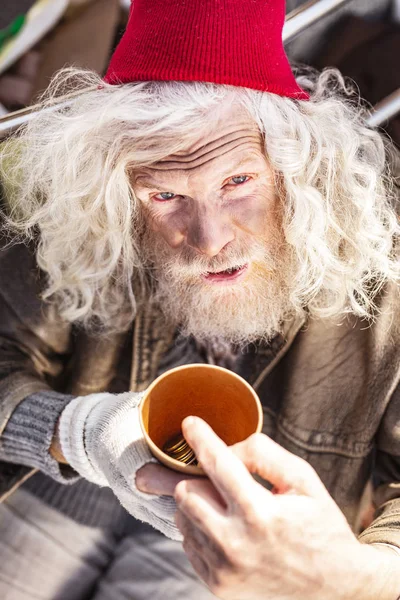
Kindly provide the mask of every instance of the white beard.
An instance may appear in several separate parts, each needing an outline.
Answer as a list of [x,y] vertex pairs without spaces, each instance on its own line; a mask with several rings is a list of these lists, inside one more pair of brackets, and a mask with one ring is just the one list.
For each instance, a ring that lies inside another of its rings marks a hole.
[[[218,339],[241,348],[253,342],[268,341],[281,331],[283,321],[292,314],[289,298],[289,284],[293,270],[291,261],[275,248],[273,253],[259,242],[252,242],[252,247],[226,251],[211,259],[200,256],[191,248],[176,251],[171,249],[162,238],[147,230],[141,244],[152,277],[154,281],[152,300],[158,304],[168,320],[176,325],[184,335],[192,335],[201,342]],[[210,284],[202,279],[201,273],[222,270],[228,267],[245,263],[251,265],[246,275],[240,282],[227,285]]]

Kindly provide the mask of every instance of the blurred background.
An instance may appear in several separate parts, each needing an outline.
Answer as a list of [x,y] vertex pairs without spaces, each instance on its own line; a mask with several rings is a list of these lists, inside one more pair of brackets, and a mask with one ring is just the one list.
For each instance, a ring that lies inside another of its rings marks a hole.
[[[54,73],[64,66],[71,65],[93,69],[102,75],[106,68],[110,55],[121,37],[128,17],[130,0],[1,0],[0,11],[0,117],[35,104]],[[355,80],[363,97],[374,106],[392,94],[395,103],[400,91],[400,70],[398,64],[400,53],[400,0],[287,0],[287,14],[286,49],[292,62],[309,64],[320,69],[326,66],[336,66],[346,75]],[[400,146],[400,106],[399,111],[384,120],[383,124],[396,143]],[[321,13],[316,18],[300,23],[302,15],[319,9]]]

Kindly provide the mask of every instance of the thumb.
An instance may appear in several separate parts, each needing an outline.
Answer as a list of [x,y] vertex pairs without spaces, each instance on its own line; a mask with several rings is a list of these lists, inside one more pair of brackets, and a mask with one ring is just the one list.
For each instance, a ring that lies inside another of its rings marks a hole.
[[306,495],[316,498],[326,498],[329,494],[315,471],[309,463],[285,449],[264,434],[254,434],[245,440],[230,447],[233,452],[245,465],[252,474],[256,474],[273,484],[273,492],[278,494],[295,493]]
[[185,475],[181,473],[175,472],[157,463],[147,463],[137,471],[135,480],[137,489],[142,492],[159,496],[161,495],[172,496],[174,495],[177,484],[183,480],[187,480],[193,478],[189,475]]

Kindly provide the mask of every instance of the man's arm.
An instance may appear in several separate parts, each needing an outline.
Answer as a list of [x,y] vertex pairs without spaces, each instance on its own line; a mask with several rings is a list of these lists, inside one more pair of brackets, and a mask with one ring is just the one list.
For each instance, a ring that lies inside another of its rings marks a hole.
[[0,251],[0,459],[3,463],[0,468],[0,497],[5,495],[36,467],[61,482],[76,476],[71,469],[60,469],[58,462],[48,453],[59,416],[72,397],[55,391],[51,386],[62,372],[70,350],[70,327],[57,321],[57,317],[40,301],[41,284],[39,271],[36,265],[33,250],[22,244],[8,245],[1,238]]
[[[135,489],[135,473],[142,465],[154,460],[145,442],[140,427],[138,406],[142,395],[132,392],[119,394],[97,393],[81,396],[73,396],[56,392],[50,385],[62,373],[69,348],[69,337],[64,325],[51,317],[40,300],[39,291],[35,291],[35,267],[24,246],[13,246],[0,252],[0,377],[0,411],[3,410],[3,430],[0,435],[0,498],[29,473],[29,468],[38,469],[61,483],[70,483],[80,476],[100,486],[109,486],[128,512],[153,526],[174,539],[179,539],[180,535],[174,523],[175,503],[171,498],[148,496]],[[21,277],[21,269],[26,272]]]
[[[310,465],[260,433],[229,449],[203,421],[197,418],[189,418],[183,422],[183,432],[209,479],[182,480],[175,488],[175,498],[178,506],[177,523],[184,538],[184,548],[195,570],[218,597],[233,600],[247,598],[254,600],[277,600],[289,597],[300,600],[398,600],[400,593],[400,557],[384,552],[370,544],[362,544],[356,539],[342,513]],[[157,474],[147,466],[140,472],[139,487],[148,492],[159,486],[156,482]],[[260,475],[274,486],[271,493],[251,477],[252,473]]]

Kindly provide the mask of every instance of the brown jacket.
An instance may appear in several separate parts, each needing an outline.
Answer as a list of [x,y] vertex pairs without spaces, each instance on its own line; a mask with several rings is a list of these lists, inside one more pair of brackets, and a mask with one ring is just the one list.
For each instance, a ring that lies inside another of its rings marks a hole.
[[[382,312],[372,325],[351,316],[341,323],[318,320],[288,322],[286,331],[270,345],[251,349],[241,357],[238,370],[258,392],[264,406],[264,432],[292,452],[304,458],[314,467],[355,531],[359,532],[358,514],[364,490],[372,477],[378,509],[374,523],[359,537],[364,542],[385,542],[400,546],[400,297],[398,288],[390,285],[380,298]],[[37,299],[42,278],[36,266],[33,249],[22,245],[6,246],[0,252],[0,433],[17,404],[29,394],[49,387],[78,395],[111,389],[127,340],[132,347],[131,390],[144,390],[155,377],[159,360],[170,344],[174,333],[155,309],[145,308],[138,314],[128,341],[122,334],[99,340],[62,323]],[[0,496],[4,498],[34,471],[28,467],[0,463]]]

